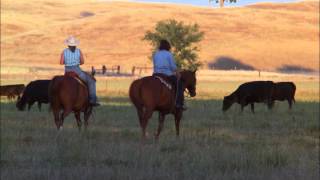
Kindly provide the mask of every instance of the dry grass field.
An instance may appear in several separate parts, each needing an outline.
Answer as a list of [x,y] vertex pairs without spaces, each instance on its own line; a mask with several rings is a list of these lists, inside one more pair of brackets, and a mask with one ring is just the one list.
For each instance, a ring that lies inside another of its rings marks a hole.
[[[1,179],[37,179],[60,180],[80,179],[147,180],[151,179],[186,180],[202,179],[207,180],[228,180],[232,179],[241,180],[281,180],[285,179],[300,180],[319,180],[319,77],[307,75],[290,75],[262,72],[260,78],[257,72],[233,71],[209,71],[203,70],[198,72],[197,93],[196,98],[187,98],[186,103],[189,108],[184,114],[181,126],[181,135],[178,140],[175,136],[173,116],[168,116],[159,142],[155,143],[152,135],[157,127],[157,113],[153,115],[148,127],[149,136],[143,146],[140,141],[141,131],[136,113],[127,96],[129,86],[134,78],[112,78],[98,77],[97,85],[98,93],[102,106],[98,107],[90,121],[88,131],[78,132],[73,115],[69,115],[65,121],[63,131],[57,131],[55,127],[52,114],[47,111],[48,106],[44,105],[40,113],[35,104],[29,113],[15,110],[15,102],[1,98]],[[221,112],[223,96],[229,94],[245,81],[262,80],[284,81],[293,80],[297,86],[296,101],[292,110],[288,110],[288,102],[277,102],[273,110],[268,111],[264,104],[256,104],[256,113],[252,114],[247,106],[242,114],[239,105],[235,105],[225,114]],[[30,79],[16,79],[12,77],[3,81],[7,84],[20,82],[27,83]]]
[[86,56],[87,66],[104,64],[109,65],[119,65],[129,69],[133,65],[140,65],[149,64],[150,46],[147,42],[141,40],[147,30],[152,30],[157,21],[173,18],[188,23],[196,23],[200,25],[200,29],[206,33],[204,39],[200,44],[200,59],[205,65],[222,56],[229,57],[262,70],[274,70],[285,65],[293,65],[318,71],[319,67],[319,10],[318,1],[310,1],[282,4],[273,4],[267,3],[244,7],[217,9],[186,6],[107,1],[105,2],[89,0],[54,1],[42,0],[14,0],[16,1],[1,1],[1,66],[56,66],[60,53],[64,47],[63,40],[68,36],[72,34],[78,37],[81,42],[81,47]]

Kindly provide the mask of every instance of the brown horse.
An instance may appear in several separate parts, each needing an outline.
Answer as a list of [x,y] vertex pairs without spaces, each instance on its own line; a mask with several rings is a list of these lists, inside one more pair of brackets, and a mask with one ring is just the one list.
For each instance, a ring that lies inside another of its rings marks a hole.
[[[175,95],[176,91],[171,90],[157,78],[154,76],[149,76],[141,79],[135,80],[131,85],[129,91],[129,95],[132,102],[136,108],[142,130],[142,135],[144,139],[146,136],[146,129],[148,121],[151,117],[154,111],[159,111],[159,123],[157,133],[154,135],[157,140],[163,127],[163,124],[165,119],[165,115],[169,114],[173,114],[175,118],[176,135],[179,136],[179,131],[180,121],[182,117],[182,110],[175,108]],[[187,89],[191,97],[194,97],[196,94],[196,79],[195,72],[185,70],[181,72],[181,81],[183,81],[183,90]]]
[[51,109],[54,115],[55,123],[58,129],[62,128],[64,119],[69,113],[74,112],[75,117],[77,121],[78,128],[81,129],[81,120],[80,116],[81,112],[84,112],[85,129],[88,125],[88,120],[92,112],[92,107],[89,102],[89,94],[88,89],[85,83],[79,79],[75,73],[70,72],[62,76],[55,76],[52,80],[49,86],[50,109]]

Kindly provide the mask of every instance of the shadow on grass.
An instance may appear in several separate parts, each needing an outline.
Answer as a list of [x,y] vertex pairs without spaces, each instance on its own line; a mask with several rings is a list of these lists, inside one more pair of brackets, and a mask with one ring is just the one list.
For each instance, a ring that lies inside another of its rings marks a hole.
[[208,67],[211,69],[224,70],[254,70],[256,69],[252,66],[244,63],[239,60],[230,57],[224,56],[220,56],[222,57],[219,57],[212,62],[208,63]]
[[282,66],[277,68],[277,71],[283,73],[312,73],[316,72],[314,70],[310,68],[306,68],[301,66],[293,65],[284,65]]

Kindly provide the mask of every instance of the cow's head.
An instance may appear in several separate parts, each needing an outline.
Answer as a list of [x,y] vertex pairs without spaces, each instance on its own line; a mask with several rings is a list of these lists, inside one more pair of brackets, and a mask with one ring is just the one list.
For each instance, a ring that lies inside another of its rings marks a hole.
[[232,95],[228,95],[230,96],[225,96],[223,101],[223,105],[222,110],[224,112],[229,109],[232,105],[232,104],[236,102],[236,98]]
[[25,110],[26,104],[26,103],[25,99],[20,97],[21,96],[18,96],[16,105],[17,109],[21,111]]

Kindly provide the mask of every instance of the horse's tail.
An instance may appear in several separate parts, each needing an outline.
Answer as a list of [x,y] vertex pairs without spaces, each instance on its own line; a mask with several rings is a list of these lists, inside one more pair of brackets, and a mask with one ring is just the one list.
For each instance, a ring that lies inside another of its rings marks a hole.
[[55,76],[51,81],[49,85],[48,95],[49,99],[49,110],[52,111],[52,109],[59,106],[59,89],[61,80],[61,76]]
[[132,103],[137,107],[142,106],[141,98],[140,93],[141,84],[141,80],[135,80],[135,82],[134,80],[130,86],[129,91],[129,96]]

